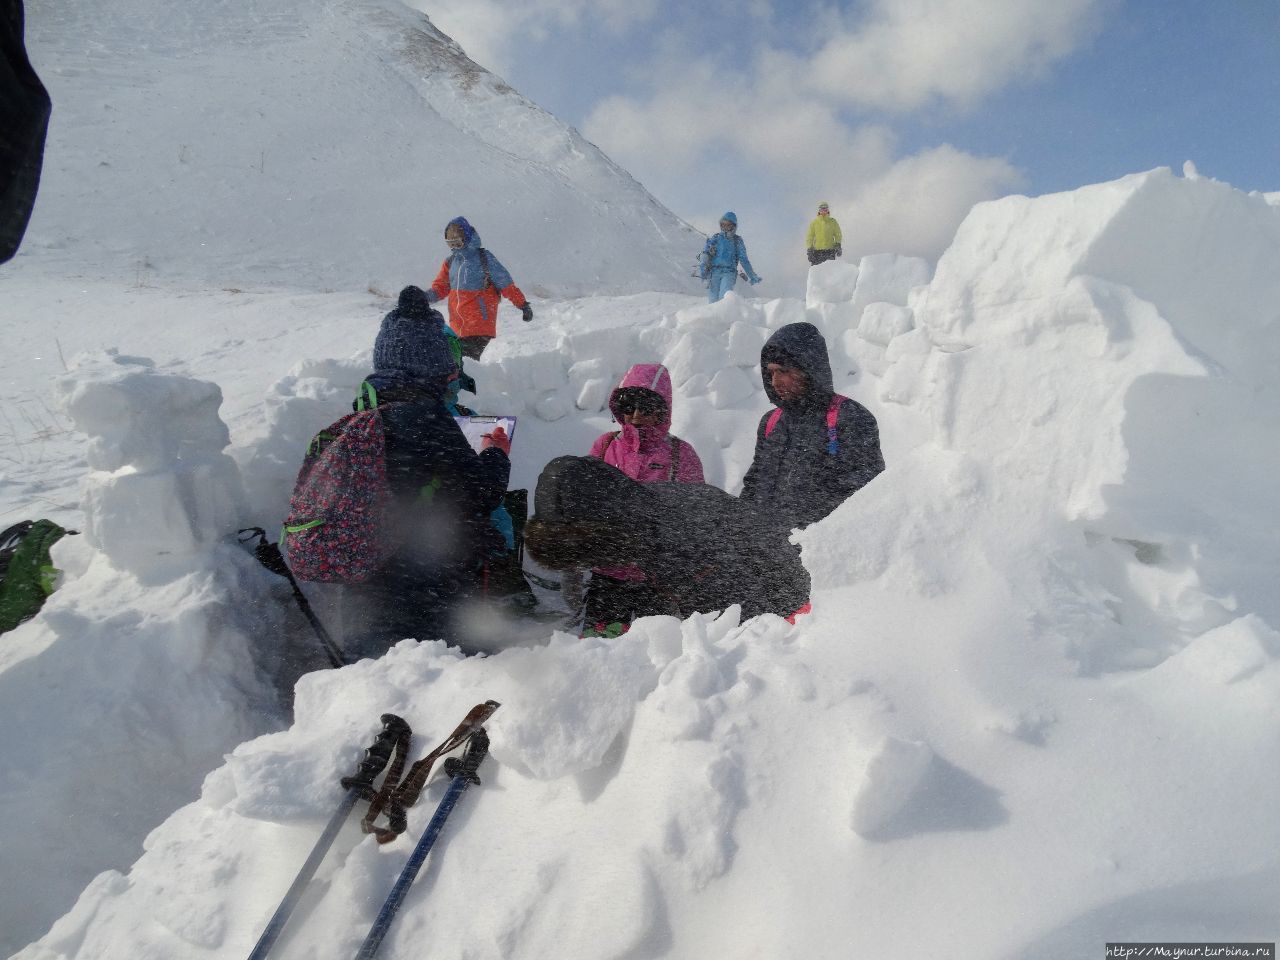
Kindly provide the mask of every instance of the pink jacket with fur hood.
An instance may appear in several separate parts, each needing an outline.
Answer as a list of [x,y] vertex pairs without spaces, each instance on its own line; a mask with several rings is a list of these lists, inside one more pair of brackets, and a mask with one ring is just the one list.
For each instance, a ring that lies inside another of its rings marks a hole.
[[[668,482],[703,483],[704,477],[701,462],[693,447],[685,441],[676,439],[680,452],[674,478],[671,469],[673,438],[669,435],[672,398],[672,388],[669,373],[663,365],[650,363],[633,365],[610,395],[610,410],[621,426],[621,432],[611,440],[613,433],[602,434],[594,443],[589,455],[618,468],[629,477],[643,483]],[[628,387],[640,387],[654,391],[663,398],[667,409],[666,417],[657,426],[637,428],[624,423],[614,404],[618,391]]]

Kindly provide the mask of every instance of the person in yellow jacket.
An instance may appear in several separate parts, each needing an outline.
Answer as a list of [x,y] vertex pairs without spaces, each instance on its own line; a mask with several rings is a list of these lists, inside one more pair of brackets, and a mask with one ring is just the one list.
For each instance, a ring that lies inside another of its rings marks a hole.
[[806,242],[808,261],[812,266],[842,256],[841,242],[842,238],[839,224],[830,214],[828,202],[819,203],[817,216],[808,227]]

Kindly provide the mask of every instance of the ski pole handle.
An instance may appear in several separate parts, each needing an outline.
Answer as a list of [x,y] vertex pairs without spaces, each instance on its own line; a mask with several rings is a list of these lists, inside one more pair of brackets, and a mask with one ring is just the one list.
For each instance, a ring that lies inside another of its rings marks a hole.
[[360,797],[369,800],[374,798],[373,781],[387,765],[399,740],[409,738],[412,734],[409,724],[399,716],[388,713],[379,717],[384,726],[374,741],[366,750],[355,774],[341,779],[341,786],[349,790],[357,790]]

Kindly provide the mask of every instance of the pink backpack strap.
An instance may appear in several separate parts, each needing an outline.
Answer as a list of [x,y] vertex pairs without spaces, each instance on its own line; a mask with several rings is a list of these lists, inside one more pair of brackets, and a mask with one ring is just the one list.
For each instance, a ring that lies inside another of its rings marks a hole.
[[770,414],[766,422],[764,436],[767,438],[772,432],[781,418],[782,412],[780,408],[775,408]]
[[837,430],[836,426],[841,405],[847,398],[838,394],[834,394],[829,406],[826,419],[828,440],[827,451],[829,455],[835,455],[838,449]]
[[[840,407],[847,398],[838,394],[834,394],[828,408],[826,417],[827,431],[827,453],[834,456],[838,452],[837,424]],[[766,439],[772,432],[781,418],[783,411],[779,408],[775,408],[770,414],[766,422],[764,435]]]

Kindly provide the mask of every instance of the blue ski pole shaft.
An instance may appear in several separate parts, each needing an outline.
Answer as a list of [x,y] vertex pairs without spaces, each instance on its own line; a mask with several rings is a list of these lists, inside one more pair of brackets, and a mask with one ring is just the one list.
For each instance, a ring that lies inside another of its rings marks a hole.
[[[402,755],[407,752],[411,733],[409,725],[401,718],[393,714],[385,714],[380,718],[384,728],[366,750],[354,775],[341,779],[342,786],[348,788],[346,793],[249,956],[248,960],[264,960],[281,933],[298,903],[304,890],[316,872],[352,809],[360,799],[373,796],[372,782],[386,766],[398,748]],[[397,778],[401,760],[392,769]]]
[[459,798],[471,783],[479,783],[476,770],[487,752],[488,738],[483,728],[478,728],[472,737],[467,754],[463,759],[446,761],[446,770],[452,774],[452,779],[427,828],[401,872],[356,956],[356,960],[371,960],[377,952],[397,912]]
[[320,837],[259,939],[248,960],[264,960],[292,914],[304,890],[315,874],[350,812],[362,795],[358,787],[349,790]]

